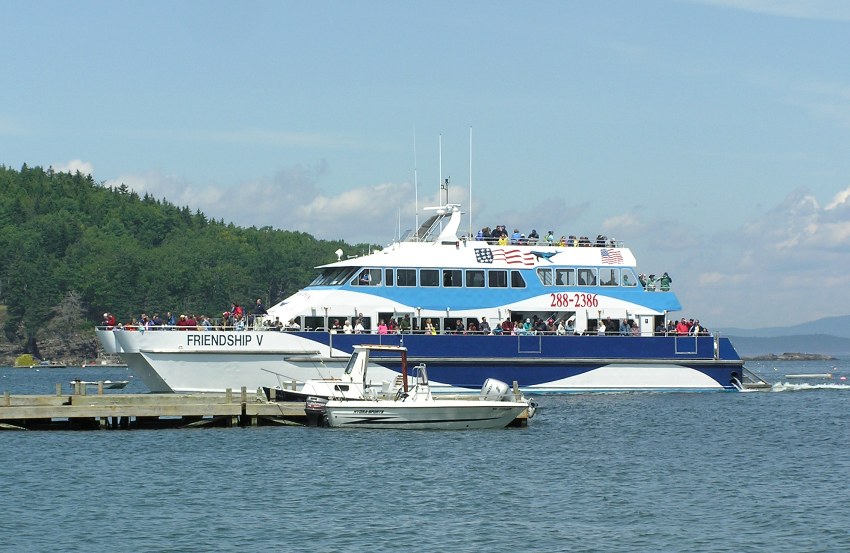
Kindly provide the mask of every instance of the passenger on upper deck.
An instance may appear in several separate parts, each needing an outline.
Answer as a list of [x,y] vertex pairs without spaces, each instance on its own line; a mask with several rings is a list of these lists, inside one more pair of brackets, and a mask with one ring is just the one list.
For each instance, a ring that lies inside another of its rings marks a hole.
[[516,227],[510,237],[510,244],[513,245],[517,245],[519,244],[522,237],[521,233],[519,231]]
[[555,244],[555,238],[553,230],[549,230],[545,238],[547,245],[552,246]]
[[659,279],[659,286],[661,291],[670,291],[670,286],[672,282],[672,278],[665,271]]
[[507,235],[506,233],[502,233],[502,234],[498,241],[498,245],[503,246],[505,246],[509,244],[509,240]]
[[501,324],[501,328],[503,333],[506,334],[510,334],[513,330],[513,324],[510,318],[506,318]]
[[353,328],[349,319],[346,319],[343,325],[343,332],[346,334],[352,334],[353,330]]
[[539,236],[536,230],[537,229],[532,229],[527,238],[527,244],[532,246],[537,244],[539,240]]
[[501,225],[496,225],[491,232],[490,239],[490,244],[494,244],[498,243],[501,238],[503,233]]
[[388,328],[386,324],[385,323],[384,319],[380,319],[378,326],[378,334],[380,335],[384,335],[388,334]]
[[486,317],[482,317],[481,319],[481,323],[479,329],[482,333],[489,334],[491,333],[491,328],[487,320],[486,321]]
[[432,322],[430,318],[427,318],[425,322],[424,329],[426,334],[435,335],[436,335],[436,329]]
[[114,315],[109,313],[104,313],[103,320],[102,324],[109,329],[111,329],[117,325],[117,321]]

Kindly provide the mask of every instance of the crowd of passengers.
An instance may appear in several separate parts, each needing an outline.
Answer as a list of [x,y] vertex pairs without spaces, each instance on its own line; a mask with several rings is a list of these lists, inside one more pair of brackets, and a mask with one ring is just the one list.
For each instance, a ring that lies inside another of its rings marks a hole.
[[586,236],[562,235],[559,239],[555,237],[555,233],[550,229],[542,239],[534,228],[528,235],[521,233],[516,227],[510,235],[504,225],[498,225],[493,228],[485,227],[478,231],[475,239],[495,245],[544,245],[566,247],[616,247],[615,241],[599,234],[593,242]]
[[[399,321],[394,317],[380,319],[376,329],[368,328],[362,315],[353,320],[334,318],[327,330],[332,333],[357,334],[393,334],[416,333],[428,334],[499,335],[549,334],[564,335],[604,335],[637,336],[641,334],[638,324],[632,319],[600,319],[596,321],[596,328],[579,333],[574,326],[575,317],[563,319],[533,317],[522,319],[507,318],[502,322],[491,325],[485,317],[470,319],[466,325],[460,317],[453,323],[446,323],[443,330],[430,318],[426,318],[421,327],[406,314]],[[102,325],[108,329],[139,330],[251,330],[296,331],[302,329],[296,318],[283,323],[277,316],[273,321],[265,317],[267,311],[259,298],[250,313],[246,315],[243,307],[234,302],[215,324],[205,315],[183,314],[178,316],[169,311],[164,318],[155,313],[149,318],[145,312],[125,323],[119,323],[113,313],[104,313]],[[661,336],[684,335],[708,335],[709,331],[698,320],[683,318],[679,321],[669,320],[666,325],[662,321],[654,331],[655,335]]]
[[[164,316],[154,313],[150,317],[144,312],[137,317],[133,317],[125,322],[119,322],[116,316],[109,312],[104,313],[101,325],[109,329],[121,329],[130,331],[167,329],[172,330],[211,330],[228,329],[243,330],[252,329],[257,321],[262,320],[265,326],[271,327],[271,323],[262,319],[268,313],[261,299],[257,299],[250,312],[237,303],[232,301],[229,309],[223,312],[221,317],[214,321],[202,314],[177,314],[170,311],[166,312]],[[280,324],[277,328],[268,328],[274,330],[284,330],[284,325]]]

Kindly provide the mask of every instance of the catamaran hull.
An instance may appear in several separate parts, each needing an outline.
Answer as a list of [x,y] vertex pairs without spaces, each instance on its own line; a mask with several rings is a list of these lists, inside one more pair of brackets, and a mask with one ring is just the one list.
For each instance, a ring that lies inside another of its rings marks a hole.
[[[487,377],[518,383],[523,391],[541,393],[592,391],[711,391],[734,390],[733,381],[740,380],[744,365],[727,338],[697,337],[558,336],[550,335],[506,336],[329,334],[325,332],[150,331],[145,332],[99,329],[96,334],[107,352],[119,354],[135,376],[141,379],[152,392],[212,392],[245,387],[250,389],[298,386],[307,380],[339,377],[355,344],[405,345],[415,352],[409,361],[427,363],[433,390],[439,394],[478,391]],[[376,360],[380,366],[369,374],[372,385],[393,381],[401,371],[396,359]]]

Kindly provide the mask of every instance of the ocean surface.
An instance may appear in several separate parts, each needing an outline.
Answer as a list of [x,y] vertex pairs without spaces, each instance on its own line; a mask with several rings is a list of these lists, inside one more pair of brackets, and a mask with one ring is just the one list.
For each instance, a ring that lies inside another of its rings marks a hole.
[[[269,551],[352,552],[556,552],[708,551],[725,552],[850,552],[850,384],[850,359],[812,362],[749,362],[746,366],[776,385],[769,391],[738,393],[635,393],[538,396],[540,408],[528,428],[480,431],[339,430],[293,427],[154,430],[0,432],[0,551],[121,551],[148,552]],[[58,381],[69,391],[69,380],[131,379],[124,393],[146,392],[144,385],[122,368],[0,369],[0,392],[53,394]],[[832,377],[789,378],[786,374],[831,374]]]

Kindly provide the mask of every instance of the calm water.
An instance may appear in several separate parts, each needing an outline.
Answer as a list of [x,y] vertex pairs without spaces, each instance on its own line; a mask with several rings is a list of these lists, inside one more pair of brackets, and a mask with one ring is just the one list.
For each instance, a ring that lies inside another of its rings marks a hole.
[[[833,372],[832,380],[814,378],[776,386],[772,392],[697,394],[592,394],[538,397],[541,407],[528,428],[470,432],[337,430],[292,427],[68,432],[0,432],[0,549],[12,551],[281,551],[344,552],[645,551],[814,552],[850,551],[850,450],[850,387],[838,377],[850,375],[850,359],[828,362],[747,364],[771,381],[786,381],[784,374]],[[68,369],[39,370],[0,369],[0,392],[53,393],[57,381],[67,387],[70,379],[129,379],[126,369]],[[125,392],[145,391],[143,384],[134,381]]]

